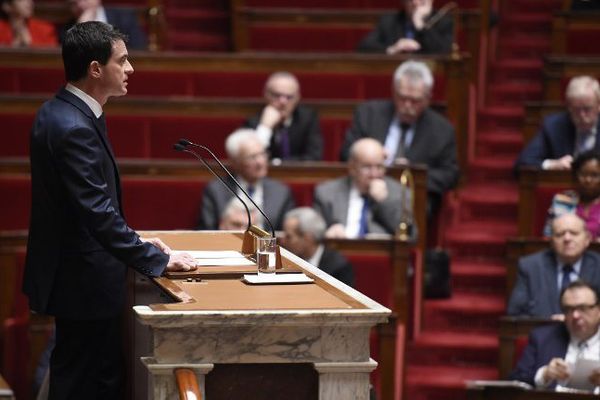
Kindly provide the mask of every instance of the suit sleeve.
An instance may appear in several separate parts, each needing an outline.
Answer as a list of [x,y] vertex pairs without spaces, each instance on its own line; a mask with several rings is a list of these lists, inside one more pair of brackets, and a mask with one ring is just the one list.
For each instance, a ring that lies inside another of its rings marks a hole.
[[546,140],[547,132],[545,124],[543,124],[541,128],[533,138],[521,152],[515,164],[515,170],[522,166],[532,166],[541,168],[543,161],[548,158],[551,151],[548,141]]
[[295,208],[295,202],[291,190],[285,185],[285,199],[281,211],[278,216],[278,220],[274,228],[277,230],[283,230],[283,222],[285,214],[289,211]]
[[56,148],[56,160],[69,201],[73,204],[78,217],[97,241],[110,253],[121,261],[138,269],[147,275],[160,276],[167,264],[169,257],[151,244],[142,242],[136,232],[129,227],[119,211],[119,207],[111,197],[108,184],[102,168],[105,155],[103,145],[94,129],[81,127],[65,134]]
[[424,29],[417,32],[415,39],[420,43],[421,47],[420,53],[429,54],[446,54],[451,52],[453,39],[453,19],[450,15],[446,15],[429,29]]
[[367,118],[369,113],[367,109],[368,103],[363,103],[357,107],[354,113],[352,123],[346,133],[340,152],[340,161],[348,161],[350,148],[354,142],[364,137],[369,136],[367,128],[368,124]]
[[377,26],[360,41],[357,47],[357,52],[372,53],[385,53],[388,46],[394,43],[397,39],[392,41],[389,37],[388,30],[390,16],[384,15],[379,20]]
[[203,230],[213,230],[218,229],[219,221],[219,215],[218,201],[216,195],[212,189],[210,182],[205,188],[202,198],[202,206],[200,212],[200,219],[198,225],[198,229]]
[[526,272],[525,267],[522,263],[522,261],[519,261],[518,270],[518,275],[508,303],[507,314],[511,316],[530,316],[530,311],[529,306],[530,302],[529,287],[529,276]]
[[328,227],[336,223],[340,223],[340,221],[335,221],[333,218],[333,213],[331,209],[332,206],[330,202],[327,201],[326,196],[323,196],[323,190],[318,185],[315,189],[313,199],[313,207],[324,219],[327,227]]
[[459,170],[457,160],[457,153],[454,129],[450,128],[447,133],[447,139],[437,158],[436,156],[436,164],[428,166],[427,177],[428,175],[428,191],[438,193],[442,193],[456,186],[459,175]]
[[311,111],[307,114],[308,118],[306,130],[306,144],[304,153],[298,158],[302,160],[319,161],[323,159],[323,141],[321,129],[319,123],[319,118],[317,112]]
[[508,379],[521,381],[535,386],[534,380],[537,369],[536,361],[538,358],[538,348],[539,346],[537,338],[532,332],[529,336],[528,344],[525,349],[515,368],[510,374]]

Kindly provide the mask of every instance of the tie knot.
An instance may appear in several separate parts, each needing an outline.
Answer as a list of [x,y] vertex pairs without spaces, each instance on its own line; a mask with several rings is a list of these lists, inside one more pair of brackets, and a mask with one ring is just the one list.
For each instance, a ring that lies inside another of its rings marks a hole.
[[405,132],[409,129],[411,125],[407,123],[401,123],[400,125],[401,131]]
[[564,273],[570,273],[574,271],[573,266],[570,264],[565,264],[562,269]]

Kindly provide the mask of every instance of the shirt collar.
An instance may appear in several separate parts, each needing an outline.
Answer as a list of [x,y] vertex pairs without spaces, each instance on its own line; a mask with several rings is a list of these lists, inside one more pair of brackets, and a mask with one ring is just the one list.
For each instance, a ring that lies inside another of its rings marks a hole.
[[83,101],[92,111],[96,118],[98,118],[103,114],[102,106],[92,97],[80,89],[70,83],[66,84],[65,89]]
[[320,244],[317,248],[314,254],[307,260],[310,264],[318,267],[319,264],[321,260],[323,252],[324,252],[324,245]]

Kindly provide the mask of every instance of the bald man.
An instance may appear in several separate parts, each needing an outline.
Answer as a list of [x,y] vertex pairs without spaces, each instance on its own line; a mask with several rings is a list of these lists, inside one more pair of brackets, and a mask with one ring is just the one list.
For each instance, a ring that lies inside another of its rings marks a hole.
[[571,282],[580,279],[596,288],[600,288],[600,254],[593,251],[588,250],[591,238],[583,220],[574,214],[568,213],[555,218],[552,223],[551,248],[520,258],[518,268],[518,276],[508,304],[508,314],[515,316],[550,317],[561,320],[562,316],[559,300],[559,292]]
[[[385,162],[386,154],[384,148],[380,142],[372,138],[364,138],[358,140],[352,145],[348,162],[348,175],[343,177],[321,183],[315,188],[314,201],[314,209],[321,214],[325,220],[327,225],[326,237],[335,238],[360,238],[372,233],[381,234],[394,234],[401,222],[414,222],[413,211],[408,205],[413,194],[408,188],[402,187],[395,179],[385,176],[386,170]],[[417,235],[413,227],[413,238]]]

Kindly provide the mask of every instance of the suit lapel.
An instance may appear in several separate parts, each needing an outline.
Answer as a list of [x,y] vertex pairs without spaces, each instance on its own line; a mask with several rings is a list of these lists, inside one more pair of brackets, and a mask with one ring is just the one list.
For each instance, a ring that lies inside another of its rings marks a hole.
[[557,271],[556,267],[557,263],[556,257],[553,251],[547,251],[544,256],[545,258],[541,267],[545,269],[544,278],[545,283],[545,287],[549,290],[551,295],[550,299],[556,299],[556,303],[551,307],[556,310],[561,308],[558,300],[560,292],[557,281]]
[[375,119],[372,133],[377,140],[384,144],[386,139],[391,122],[394,117],[395,111],[394,105],[392,101],[387,101],[384,108],[381,108],[380,118]]
[[350,177],[345,177],[342,181],[342,188],[334,195],[335,201],[335,207],[333,207],[334,215],[334,219],[345,225],[346,225],[347,221],[348,210],[349,204],[349,195],[351,186]]

